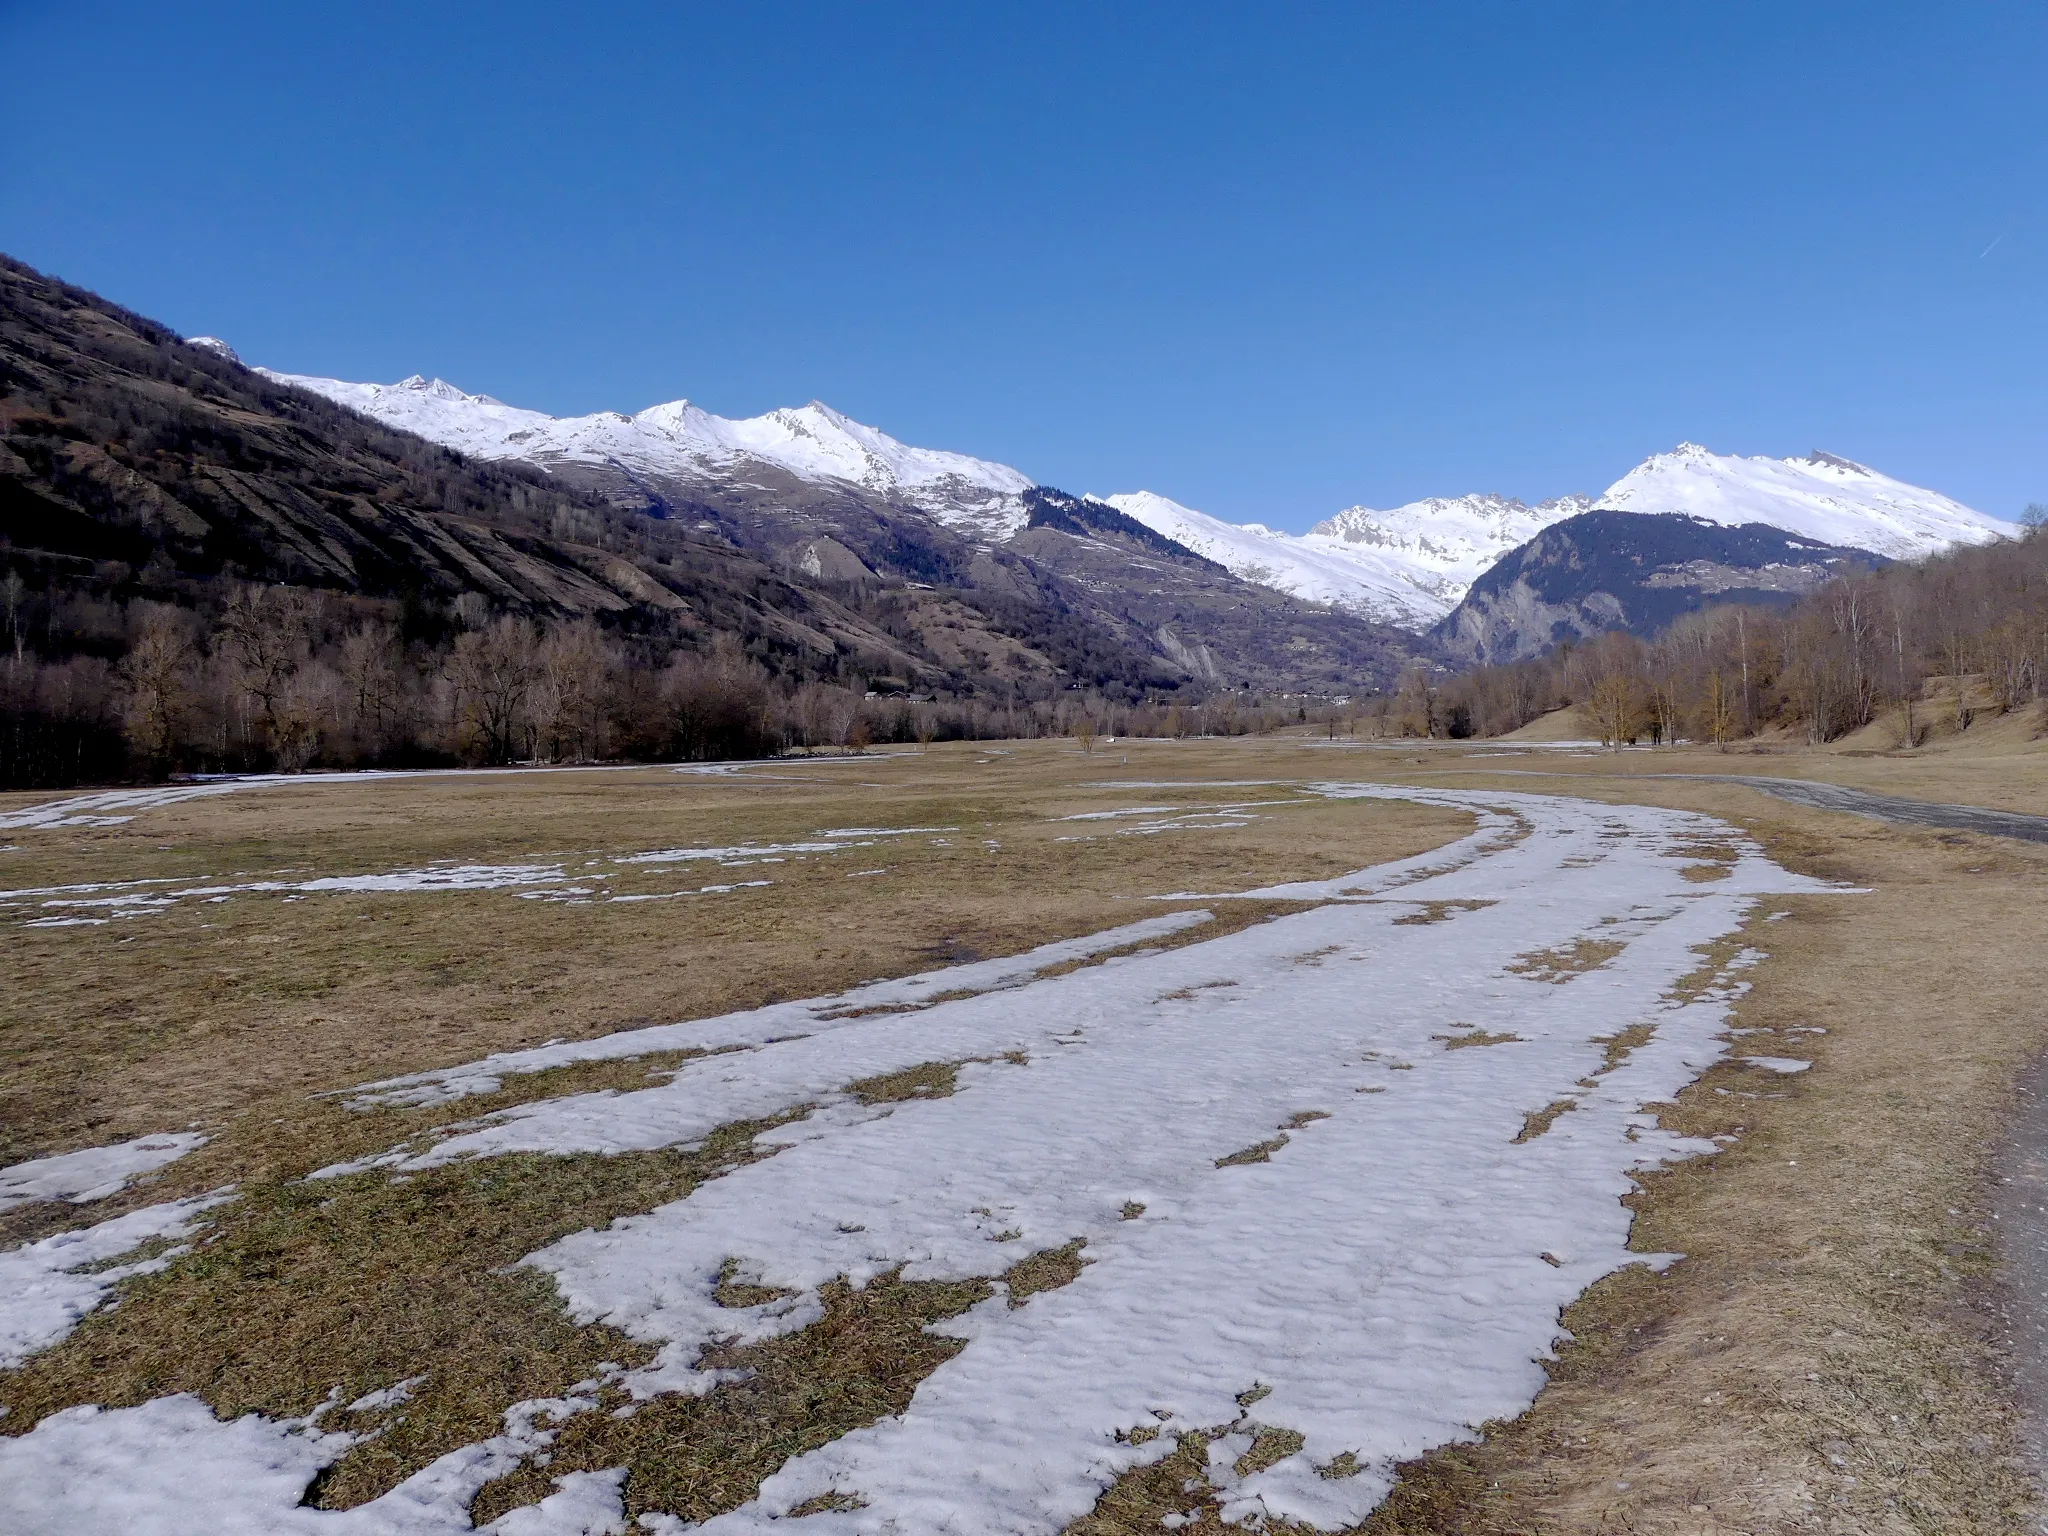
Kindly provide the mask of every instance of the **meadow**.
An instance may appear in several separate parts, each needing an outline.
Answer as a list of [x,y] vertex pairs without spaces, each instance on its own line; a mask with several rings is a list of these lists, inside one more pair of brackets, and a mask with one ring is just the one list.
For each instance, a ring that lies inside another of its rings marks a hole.
[[[1397,1457],[1368,1530],[1735,1530],[1827,1519],[1869,1529],[2002,1529],[2026,1498],[1990,1237],[2000,1128],[2047,1025],[2038,1008],[2047,848],[1817,812],[1690,774],[1783,774],[2016,809],[2041,805],[2048,754],[2018,734],[1973,750],[1602,753],[1568,745],[1371,743],[1303,737],[972,745],[749,765],[265,782],[143,808],[109,825],[31,825],[48,796],[0,800],[0,899],[9,981],[0,1011],[6,1165],[177,1131],[206,1141],[110,1196],[0,1208],[8,1241],[33,1245],[231,1187],[233,1194],[129,1254],[104,1305],[0,1375],[9,1438],[82,1403],[134,1408],[188,1392],[221,1420],[252,1413],[354,1438],[308,1469],[308,1512],[371,1507],[471,1447],[505,1441],[450,1517],[478,1523],[594,1497],[619,1468],[628,1515],[740,1519],[779,1467],[869,1443],[976,1358],[954,1319],[1078,1304],[1118,1230],[991,1232],[994,1258],[828,1272],[801,1281],[736,1252],[710,1294],[733,1328],[685,1363],[718,1384],[636,1394],[634,1374],[674,1368],[657,1327],[597,1320],[568,1305],[578,1235],[747,1192],[756,1212],[827,1187],[840,1138],[909,1132],[956,1102],[988,1126],[1027,1100],[1032,1071],[1140,1007],[1167,1010],[1218,1072],[1183,1159],[1244,1179],[1290,1178],[1350,1123],[1317,1093],[1314,1029],[1350,1009],[1416,1021],[1412,1034],[1332,1054],[1390,1109],[1441,1065],[1443,1083],[1550,1157],[1594,1134],[1599,1093],[1647,1072],[1614,1131],[1678,1150],[1633,1174],[1614,1239],[1669,1266],[1543,1253],[1520,1297],[1570,1333],[1514,1409]],[[1315,1453],[1249,1379],[1230,1413],[1168,1422],[1130,1442],[1075,1529],[1211,1528],[1262,1496],[1274,1518],[1310,1521],[1317,1485],[1280,1479]],[[1657,1031],[1597,1025],[1594,987],[1620,988],[1637,957],[1654,1006],[1707,1025],[1713,1061],[1659,1066]],[[1142,1161],[1173,1076],[1129,1082],[1063,1133]],[[1709,940],[1656,962],[1645,910],[1755,888]],[[701,1132],[631,1136],[602,1117],[712,1075]],[[1228,1081],[1256,1100],[1275,1048],[1227,1054],[1277,1016],[1301,1032],[1302,1069],[1236,1129]],[[768,1090],[741,1087],[837,1030],[869,1041]],[[787,1509],[859,1529],[862,1494],[832,1485]],[[1179,1308],[1199,1316],[1244,1278],[1191,1270]],[[1453,1242],[1455,1222],[1389,1209],[1411,1248]],[[581,1402],[521,1442],[504,1416],[515,1404]],[[1013,1032],[982,1047],[938,1044],[951,1017]],[[1367,988],[1324,973],[1345,948],[1380,957]],[[1551,874],[1511,864],[1570,834],[1583,844]],[[1576,880],[1608,916],[1540,916]],[[1489,1176],[1484,1162],[1427,1191],[1439,1202]],[[611,1140],[564,1142],[565,1105]],[[1511,798],[1567,795],[1577,824]],[[1335,1488],[1363,1472],[1337,1456],[1313,1474]],[[1156,1178],[1155,1219],[1186,1201]]]

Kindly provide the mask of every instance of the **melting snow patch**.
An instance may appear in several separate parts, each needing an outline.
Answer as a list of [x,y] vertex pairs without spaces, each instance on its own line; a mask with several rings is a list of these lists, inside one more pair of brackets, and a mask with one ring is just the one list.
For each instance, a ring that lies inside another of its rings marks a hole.
[[[771,884],[763,880],[701,886],[694,890],[620,895],[572,880],[602,880],[587,871],[604,867],[606,860],[588,860],[583,874],[572,876],[561,862],[506,864],[437,863],[423,868],[368,874],[181,885],[169,878],[0,891],[0,906],[18,909],[31,900],[47,914],[23,920],[20,926],[42,928],[93,926],[165,910],[188,898],[218,903],[239,894],[279,894],[289,902],[313,894],[468,892],[519,889],[523,897],[574,904],[596,901],[632,902],[728,892]],[[610,862],[624,867],[711,860],[729,868],[757,862],[783,862],[788,854],[832,854],[872,845],[879,838],[956,830],[919,827],[891,829],[836,829],[817,834],[823,840],[780,844],[668,849],[618,857]],[[106,916],[84,915],[88,911],[106,912]]]
[[[128,1408],[77,1407],[50,1416],[28,1435],[0,1440],[0,1528],[20,1533],[116,1531],[132,1536],[454,1536],[474,1530],[467,1511],[478,1491],[554,1441],[559,1420],[596,1406],[593,1398],[544,1399],[516,1405],[506,1413],[504,1433],[442,1457],[377,1499],[343,1512],[310,1508],[299,1502],[312,1478],[347,1452],[362,1437],[318,1428],[324,1409],[298,1420],[271,1421],[253,1413],[224,1423],[191,1394],[180,1394]],[[621,1497],[624,1472],[613,1470],[557,1478],[558,1493],[482,1528],[504,1536],[607,1536],[627,1530]]]
[[373,1412],[401,1405],[409,1400],[414,1393],[428,1378],[428,1374],[421,1374],[401,1381],[390,1387],[367,1394],[348,1404],[345,1410],[352,1413]]
[[1746,1064],[1765,1069],[1781,1075],[1792,1075],[1809,1070],[1813,1062],[1806,1060],[1766,1056],[1744,1056],[1739,1059]]
[[162,1269],[183,1248],[175,1248],[150,1258],[106,1268],[93,1268],[132,1252],[151,1240],[184,1237],[198,1214],[231,1197],[224,1191],[140,1210],[79,1231],[65,1233],[0,1253],[0,1368],[12,1368],[36,1352],[60,1341],[103,1300],[107,1291],[121,1280]]
[[0,1170],[0,1212],[31,1201],[62,1201],[82,1203],[114,1195],[136,1179],[179,1158],[203,1144],[207,1138],[199,1133],[175,1133],[147,1136],[130,1141],[21,1163]]
[[[1670,1261],[1628,1248],[1632,1174],[1717,1147],[1661,1128],[1655,1108],[1723,1056],[1733,985],[1687,1001],[1675,994],[1704,946],[1737,931],[1760,894],[1831,889],[1776,868],[1736,829],[1692,813],[1517,795],[1328,784],[1323,793],[1424,801],[1474,811],[1480,831],[1430,855],[1339,879],[1273,888],[1324,903],[1207,941],[1045,976],[1058,946],[812,1001],[528,1052],[371,1086],[358,1102],[433,1103],[494,1087],[507,1073],[686,1046],[748,1048],[685,1062],[669,1081],[634,1092],[572,1094],[487,1117],[402,1163],[412,1168],[468,1154],[605,1152],[689,1144],[720,1124],[819,1106],[766,1138],[781,1148],[654,1210],[555,1242],[524,1261],[553,1277],[571,1314],[660,1346],[653,1363],[620,1378],[633,1394],[717,1391],[722,1375],[696,1365],[709,1342],[785,1336],[822,1316],[821,1290],[836,1278],[994,1279],[1024,1256],[1084,1241],[1087,1264],[1070,1282],[1013,1307],[1002,1293],[937,1329],[965,1345],[921,1383],[905,1410],[787,1461],[745,1504],[696,1527],[711,1536],[768,1535],[830,1493],[858,1489],[864,1504],[805,1517],[824,1536],[995,1530],[1051,1536],[1088,1511],[1119,1476],[1171,1453],[1174,1436],[1133,1437],[1160,1424],[1237,1436],[1215,1470],[1229,1520],[1354,1525],[1382,1499],[1399,1462],[1523,1410],[1542,1387],[1562,1308],[1618,1266]],[[125,1500],[126,1527],[249,1530],[349,1529],[294,1502],[316,1459],[285,1444],[306,1427],[185,1420],[222,1469],[195,1486],[192,1457],[107,1450],[163,1403],[96,1416],[61,1415],[0,1446],[0,1512],[34,1498],[48,1523],[92,1524],[90,1501]],[[395,1533],[442,1531],[434,1489],[468,1483],[471,1465],[529,1454],[546,1432],[528,1426],[443,1459],[414,1482],[353,1514]],[[844,1091],[849,1082],[933,1061],[958,1064],[952,1095],[868,1105]],[[523,1531],[612,1518],[601,1473],[520,1514]],[[1532,981],[1517,963],[1594,938],[1621,946],[1598,970]],[[1688,883],[1670,850],[1709,834],[1739,849],[1726,881]],[[1441,1050],[1445,1029],[1471,1019],[1517,1039],[1511,1050]],[[756,1307],[719,1306],[719,1281],[735,1259],[750,1283],[786,1293]],[[1240,1478],[1233,1457],[1270,1429],[1300,1448]],[[1178,914],[1070,945],[1116,948],[1204,917]],[[1471,903],[1452,924],[1401,924],[1409,899]],[[1610,1042],[1626,1029],[1648,1038],[1615,1061]],[[1530,1131],[1538,1111],[1567,1098],[1574,1109]],[[1399,887],[1400,904],[1339,899]]]
[[350,1107],[431,1106],[499,1090],[503,1079],[581,1062],[629,1059],[672,1050],[747,1047],[784,1043],[786,1037],[828,1029],[871,1010],[925,1008],[939,995],[1013,988],[1032,979],[1047,968],[1164,938],[1213,920],[1208,912],[1178,912],[1070,940],[1057,941],[1015,956],[970,963],[886,981],[873,982],[830,997],[776,1004],[707,1019],[620,1032],[581,1042],[560,1042],[493,1056],[476,1063],[372,1083],[351,1091]]

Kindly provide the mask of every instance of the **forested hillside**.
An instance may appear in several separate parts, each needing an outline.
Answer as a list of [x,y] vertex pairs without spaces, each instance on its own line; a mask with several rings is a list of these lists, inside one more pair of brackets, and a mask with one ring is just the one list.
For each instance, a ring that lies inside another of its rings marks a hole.
[[1765,609],[1734,602],[1685,615],[1651,639],[1618,632],[1558,647],[1539,659],[1479,668],[1439,683],[1414,673],[1391,705],[1395,728],[1411,734],[1492,735],[1510,731],[1553,709],[1577,703],[1601,738],[1614,741],[1689,739],[1725,743],[1773,732],[1824,743],[1888,718],[1898,746],[1919,744],[1931,729],[1967,729],[1984,715],[2039,710],[2048,676],[2048,528],[2036,525],[2023,537],[1833,578],[1787,607]]

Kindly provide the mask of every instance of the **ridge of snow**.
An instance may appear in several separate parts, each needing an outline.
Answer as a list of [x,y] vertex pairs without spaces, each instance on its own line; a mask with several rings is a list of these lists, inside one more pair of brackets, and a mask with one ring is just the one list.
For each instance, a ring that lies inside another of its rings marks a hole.
[[[1452,611],[1478,576],[1545,527],[1589,510],[1688,514],[1729,526],[1757,522],[1832,544],[1903,559],[2017,534],[2017,526],[1818,449],[1806,458],[1726,457],[1687,442],[1646,459],[1597,498],[1572,494],[1533,505],[1494,493],[1427,498],[1389,509],[1351,506],[1296,536],[1257,523],[1233,524],[1146,490],[1094,497],[1250,581],[1403,628],[1425,630]],[[914,507],[954,530],[1000,542],[1029,522],[1022,495],[1037,482],[1013,467],[948,451],[911,447],[818,401],[745,419],[722,418],[683,398],[630,414],[610,411],[560,419],[416,374],[394,384],[359,383],[259,369],[255,371],[479,459],[619,468],[640,474],[729,480],[764,465],[816,484],[841,483]],[[203,336],[190,342],[233,357],[225,342]]]
[[1431,498],[1384,511],[1355,505],[1316,525],[1307,535],[1289,535],[1257,523],[1235,525],[1146,490],[1102,497],[1109,505],[1227,567],[1237,576],[1403,628],[1424,630],[1453,610],[1473,581],[1502,556],[1552,523],[1592,508],[1592,499],[1573,495],[1531,507],[1515,499],[1492,494]]
[[1652,455],[1606,490],[1596,503],[1599,508],[1640,513],[1683,513],[1728,526],[1757,522],[1834,545],[1864,549],[1896,559],[1918,559],[1957,544],[1982,544],[2020,533],[2017,525],[1986,515],[1937,492],[1899,481],[1851,460],[1817,450],[1802,459],[1718,455],[1696,443],[1685,442],[1669,453]]
[[221,338],[209,335],[202,335],[185,338],[186,345],[208,352],[240,365],[242,360],[234,348]]
[[560,419],[415,374],[394,384],[359,383],[257,369],[265,377],[321,395],[360,413],[486,461],[520,459],[537,464],[616,465],[645,474],[728,477],[761,462],[813,483],[841,482],[915,506],[946,525],[1002,539],[1026,526],[1022,494],[1036,482],[1013,467],[946,451],[911,447],[818,401],[745,419],[721,418],[685,398],[658,404],[631,415],[610,411]]

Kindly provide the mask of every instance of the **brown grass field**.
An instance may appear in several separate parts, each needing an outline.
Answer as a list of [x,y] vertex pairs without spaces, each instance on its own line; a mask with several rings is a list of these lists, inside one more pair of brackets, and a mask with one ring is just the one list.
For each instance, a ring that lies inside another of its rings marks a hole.
[[[21,1433],[54,1408],[195,1390],[219,1412],[305,1413],[338,1384],[348,1398],[430,1370],[408,1414],[335,1467],[316,1493],[329,1508],[360,1504],[443,1451],[491,1432],[507,1402],[554,1392],[644,1348],[566,1319],[544,1277],[500,1267],[559,1235],[669,1200],[753,1154],[740,1124],[695,1151],[453,1164],[403,1184],[368,1174],[309,1189],[297,1177],[425,1127],[565,1087],[631,1086],[673,1059],[570,1068],[442,1109],[351,1113],[321,1092],[516,1046],[722,1012],[1086,933],[1174,908],[1145,898],[1327,876],[1442,845],[1468,826],[1463,815],[1408,803],[1312,801],[1289,787],[1328,778],[1508,789],[1684,806],[1736,822],[1787,867],[1871,887],[1868,894],[1775,900],[1789,920],[1751,923],[1742,940],[1765,954],[1737,1011],[1746,1049],[1816,1062],[1796,1078],[1727,1063],[1681,1094],[1664,1119],[1689,1134],[1736,1134],[1725,1152],[1644,1179],[1633,1245],[1687,1256],[1661,1276],[1633,1267],[1594,1287],[1565,1319],[1575,1337],[1531,1412],[1414,1464],[1366,1528],[1376,1532],[2011,1531],[2027,1527],[2034,1490],[2019,1450],[1990,1215],[1996,1159],[2020,1072],[2048,1046],[2048,846],[1899,828],[1666,773],[1778,774],[2021,811],[2048,811],[2048,746],[2014,721],[1907,754],[1856,742],[1840,750],[1579,752],[1300,739],[970,746],[707,774],[654,769],[266,786],[141,812],[123,827],[0,831],[0,890],[167,877],[305,878],[461,863],[606,860],[651,849],[811,841],[833,827],[947,828],[774,863],[605,866],[592,887],[638,896],[762,878],[770,885],[633,903],[526,901],[514,891],[234,895],[89,927],[22,928],[32,897],[0,910],[0,1163],[193,1125],[213,1139],[155,1181],[93,1206],[30,1204],[0,1217],[0,1238],[20,1241],[236,1180],[211,1241],[0,1382],[1,1433]],[[783,1459],[898,1408],[955,1345],[920,1331],[988,1295],[986,1286],[896,1282],[831,1295],[823,1323],[735,1354],[756,1373],[740,1390],[572,1423],[547,1470],[628,1464],[637,1506],[701,1518],[738,1503]],[[1077,1530],[1154,1532],[1202,1466],[1195,1445],[1115,1487]],[[1059,819],[1137,803],[1185,809],[1252,802],[1255,820],[1138,834],[1125,822]],[[1064,1283],[1086,1258],[1065,1252],[1030,1258],[1009,1277],[1018,1293]],[[538,1468],[485,1489],[478,1522],[549,1491]],[[860,1085],[880,1096],[950,1091],[938,1063],[921,1079]],[[1600,957],[1544,952],[1530,966],[1562,976]],[[1227,903],[1220,922],[1256,921],[1270,906]],[[0,814],[50,797],[5,796]]]

